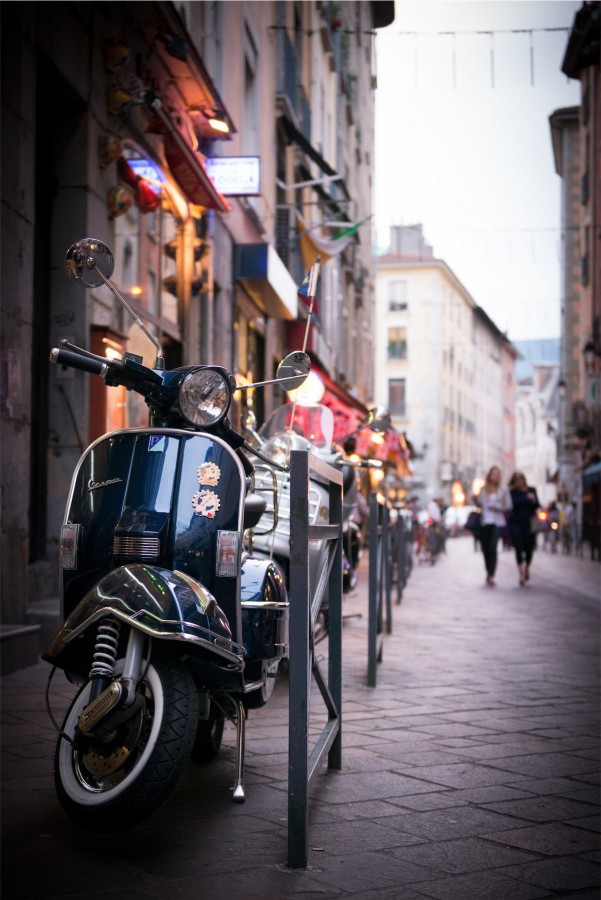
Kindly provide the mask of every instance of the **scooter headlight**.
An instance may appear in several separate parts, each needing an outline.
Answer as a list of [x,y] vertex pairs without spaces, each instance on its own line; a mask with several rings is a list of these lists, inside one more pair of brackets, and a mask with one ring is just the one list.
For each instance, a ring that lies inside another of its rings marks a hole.
[[192,425],[198,427],[205,427],[213,425],[220,421],[227,413],[231,399],[231,392],[230,387],[224,375],[219,370],[208,368],[199,368],[191,371],[186,375],[180,387],[179,398],[179,406],[183,417]]

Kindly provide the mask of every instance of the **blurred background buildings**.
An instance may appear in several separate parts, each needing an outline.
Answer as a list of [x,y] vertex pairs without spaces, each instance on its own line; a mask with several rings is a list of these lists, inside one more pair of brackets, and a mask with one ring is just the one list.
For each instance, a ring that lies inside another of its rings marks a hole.
[[[585,536],[598,533],[600,467],[599,383],[601,367],[599,3],[584,3],[575,20],[562,71],[582,84],[582,105],[553,114],[550,125],[558,172],[564,181],[562,338],[559,366],[534,367],[532,388],[521,390],[515,368],[522,352],[496,326],[446,263],[435,257],[419,227],[392,229],[390,252],[372,257],[375,59],[377,30],[394,21],[394,2],[271,2],[2,3],[2,290],[1,403],[2,444],[0,553],[2,623],[37,622],[45,603],[56,603],[58,539],[71,473],[84,447],[108,430],[144,423],[146,412],[125,391],[107,390],[97,378],[48,365],[49,350],[63,338],[100,353],[136,352],[152,363],[152,345],[116,306],[106,287],[85,292],[64,277],[64,255],[74,240],[92,235],[114,249],[116,286],[162,342],[168,367],[200,362],[226,365],[240,381],[270,378],[281,356],[304,342],[308,310],[296,291],[318,254],[322,261],[316,316],[308,327],[307,348],[326,388],[325,401],[334,409],[339,436],[353,429],[372,402],[391,406],[395,428],[381,450],[366,445],[359,448],[386,460],[394,499],[401,500],[416,490],[455,503],[498,460],[505,475],[521,464],[564,494],[577,497]],[[260,422],[283,398],[276,388],[244,394]],[[536,411],[536,428],[528,425],[527,405]],[[559,460],[553,458],[553,428]]]

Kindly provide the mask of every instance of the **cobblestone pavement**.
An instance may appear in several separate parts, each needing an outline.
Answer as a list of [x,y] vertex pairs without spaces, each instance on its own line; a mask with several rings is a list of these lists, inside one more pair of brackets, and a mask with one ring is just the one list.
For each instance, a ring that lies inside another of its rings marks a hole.
[[[44,662],[2,678],[2,900],[153,900],[310,898],[488,900],[570,897],[599,898],[599,748],[600,564],[537,551],[529,584],[520,588],[512,553],[501,551],[496,588],[485,588],[483,563],[469,536],[448,540],[446,552],[435,565],[416,565],[399,604],[393,603],[392,634],[385,634],[376,687],[367,687],[367,562],[364,556],[359,587],[344,601],[342,771],[320,773],[311,793],[309,865],[303,870],[287,868],[287,680],[280,675],[272,700],[264,709],[248,714],[246,804],[232,804],[230,789],[234,774],[234,729],[227,726],[219,759],[207,766],[189,765],[181,785],[152,818],[131,831],[103,837],[85,835],[63,814],[53,790],[52,761],[55,734],[45,711],[44,690],[49,667]],[[73,690],[59,679],[51,692],[57,716]],[[317,733],[324,719],[320,698],[313,703],[312,728]],[[327,640],[317,646],[320,657],[327,655]]]

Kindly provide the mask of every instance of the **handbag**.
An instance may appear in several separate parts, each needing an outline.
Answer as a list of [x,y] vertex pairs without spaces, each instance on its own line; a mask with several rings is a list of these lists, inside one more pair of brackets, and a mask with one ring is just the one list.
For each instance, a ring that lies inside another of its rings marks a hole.
[[473,510],[469,514],[466,521],[465,528],[473,534],[475,535],[479,532],[481,525],[481,513],[477,511]]
[[543,530],[543,523],[539,519],[536,514],[531,517],[530,522],[530,534],[536,534]]

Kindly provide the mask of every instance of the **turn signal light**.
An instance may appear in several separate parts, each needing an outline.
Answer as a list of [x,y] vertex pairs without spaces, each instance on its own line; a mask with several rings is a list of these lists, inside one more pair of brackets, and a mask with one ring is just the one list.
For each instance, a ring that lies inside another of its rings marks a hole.
[[60,538],[60,565],[62,569],[73,570],[77,568],[77,559],[79,536],[82,530],[83,526],[78,524],[67,524],[62,526]]

